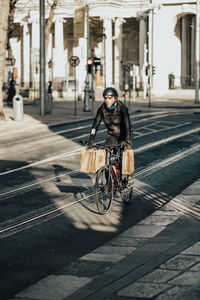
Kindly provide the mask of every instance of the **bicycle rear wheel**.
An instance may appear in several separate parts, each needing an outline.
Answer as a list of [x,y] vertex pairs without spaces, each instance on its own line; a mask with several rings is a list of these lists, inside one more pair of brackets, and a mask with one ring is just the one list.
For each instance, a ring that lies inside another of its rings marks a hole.
[[103,167],[99,169],[96,176],[95,189],[95,199],[98,210],[101,214],[105,214],[110,210],[113,198],[114,191],[113,180],[112,175],[108,167],[104,166]]
[[122,182],[123,187],[124,187],[120,192],[121,198],[123,202],[127,204],[131,202],[133,193],[133,180],[131,176],[126,175],[123,179]]

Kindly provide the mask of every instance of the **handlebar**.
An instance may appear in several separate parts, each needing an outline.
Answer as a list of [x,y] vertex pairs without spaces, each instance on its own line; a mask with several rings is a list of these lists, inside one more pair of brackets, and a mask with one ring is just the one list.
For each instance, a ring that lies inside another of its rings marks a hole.
[[[105,150],[109,149],[107,150],[120,149],[118,148],[123,149],[122,145],[119,144],[115,146],[106,146],[101,144],[95,143],[92,145],[93,150],[94,149],[107,149]],[[82,144],[84,146],[88,147],[88,142],[86,141],[79,140],[80,144]]]

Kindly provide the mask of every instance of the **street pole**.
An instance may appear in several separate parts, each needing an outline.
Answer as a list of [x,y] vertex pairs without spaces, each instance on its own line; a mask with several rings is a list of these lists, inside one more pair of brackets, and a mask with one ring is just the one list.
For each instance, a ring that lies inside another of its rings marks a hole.
[[148,62],[149,66],[148,70],[149,84],[149,107],[151,107],[151,97],[152,79],[152,71],[153,49],[153,16],[153,10],[154,9],[150,8],[149,15],[149,21],[148,38]]
[[196,66],[195,71],[196,69],[195,80],[195,103],[198,104],[199,104],[199,72],[200,54],[200,19],[199,21],[200,15],[199,11],[200,5],[200,0],[197,0],[196,11],[196,45],[195,62]]
[[104,63],[103,68],[104,84],[104,88],[106,88],[106,37],[107,39],[105,32],[105,28],[103,28],[103,49],[104,57],[103,61]]
[[147,49],[147,45],[145,42],[144,47],[144,68],[142,69],[144,69],[143,73],[144,71],[143,79],[144,77],[143,82],[144,80],[143,85],[144,85],[143,88],[143,95],[144,99],[146,99],[147,89],[147,81],[145,71],[145,69],[147,65],[147,55],[148,51]]
[[89,78],[87,62],[89,55],[89,7],[87,3],[86,6],[86,31],[87,47],[86,56],[87,54],[86,63],[86,72],[85,88],[85,92],[84,97],[85,95],[84,104],[84,111],[91,111],[90,106],[90,93]]
[[40,0],[40,113],[42,116],[45,115],[46,111],[46,85],[45,58],[45,0]]

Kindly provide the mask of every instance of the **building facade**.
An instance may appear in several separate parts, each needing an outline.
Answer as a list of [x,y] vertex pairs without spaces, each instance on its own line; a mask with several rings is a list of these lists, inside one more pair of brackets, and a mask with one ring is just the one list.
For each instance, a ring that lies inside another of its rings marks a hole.
[[[52,27],[49,37],[49,41],[46,58],[46,80],[53,82],[54,97],[64,97],[73,93],[75,77],[77,83],[78,95],[82,98],[84,94],[88,56],[99,58],[101,63],[94,70],[95,88],[96,96],[100,95],[104,87],[112,85],[121,90],[136,88],[144,92],[144,98],[150,83],[153,95],[163,95],[171,88],[194,88],[195,72],[196,10],[197,1],[175,0],[140,0],[96,0],[88,0],[86,5],[86,1],[60,0],[55,10]],[[37,91],[39,83],[39,67],[40,29],[39,0],[20,0],[17,5],[14,22],[15,26],[10,42],[15,63],[14,67],[17,71],[16,80],[21,90],[27,90],[31,96]],[[83,6],[88,7],[89,19],[89,34],[87,34],[87,18],[85,18],[85,32],[83,37],[74,37],[74,23],[75,9]],[[78,56],[81,61],[75,69],[70,63],[71,56]],[[50,9],[49,5],[53,0],[47,0],[45,16],[48,18]],[[6,80],[9,80],[8,72],[13,72],[13,66],[8,66],[5,73]],[[148,76],[154,73],[150,81]]]

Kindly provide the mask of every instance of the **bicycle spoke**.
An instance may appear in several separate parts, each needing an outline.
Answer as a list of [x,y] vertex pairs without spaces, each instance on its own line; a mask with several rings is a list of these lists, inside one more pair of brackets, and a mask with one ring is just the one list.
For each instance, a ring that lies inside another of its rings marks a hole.
[[96,181],[95,186],[95,198],[97,207],[100,213],[103,214],[107,213],[109,210],[110,209],[113,198],[113,188],[112,177],[107,167],[102,167],[97,173]]

